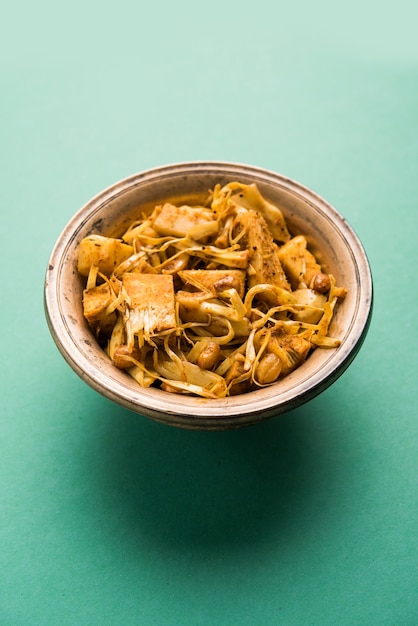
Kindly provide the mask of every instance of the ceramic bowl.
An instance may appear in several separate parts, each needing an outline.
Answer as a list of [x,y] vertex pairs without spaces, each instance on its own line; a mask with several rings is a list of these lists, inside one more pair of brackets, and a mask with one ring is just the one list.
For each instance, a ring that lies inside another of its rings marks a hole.
[[[62,232],[52,252],[46,274],[45,291],[45,309],[49,328],[59,350],[70,366],[87,384],[112,401],[137,413],[172,426],[204,430],[230,429],[252,424],[279,415],[308,401],[322,392],[344,372],[359,351],[368,330],[372,308],[372,279],[369,264],[362,245],[352,228],[333,206],[303,185],[277,173],[246,165],[223,162],[190,162],[163,166],[136,174],[116,183],[97,195],[77,212]],[[142,388],[125,372],[116,368],[96,341],[83,317],[82,304],[83,279],[78,275],[76,267],[79,242],[86,236],[95,233],[113,236],[119,236],[133,219],[139,206],[151,207],[167,199],[200,197],[217,184],[231,182],[256,183],[263,195],[282,209],[291,234],[305,234],[312,250],[319,255],[324,271],[335,275],[338,285],[346,287],[348,294],[338,305],[330,330],[330,335],[341,340],[339,348],[315,350],[302,366],[272,386],[236,396],[212,400],[170,393],[154,388]]]

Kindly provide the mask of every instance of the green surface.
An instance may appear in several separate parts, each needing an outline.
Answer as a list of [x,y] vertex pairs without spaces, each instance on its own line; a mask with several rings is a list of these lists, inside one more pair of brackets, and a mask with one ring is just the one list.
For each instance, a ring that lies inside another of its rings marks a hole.
[[[111,10],[98,4],[17,4],[3,12],[0,63],[2,260],[2,340],[0,474],[0,623],[5,626],[297,625],[414,625],[418,623],[417,354],[418,53],[415,3],[402,1],[388,7],[367,1],[347,4],[259,2],[241,6],[230,2],[154,4],[119,3]],[[66,365],[49,336],[43,313],[43,279],[49,254],[60,232],[75,211],[100,190],[123,177],[156,165],[195,159],[232,160],[268,168],[298,180],[327,198],[352,224],[368,252],[375,283],[375,308],[371,329],[360,354],[341,379],[314,401],[284,416],[237,432],[199,433],[171,429],[119,408],[90,390]]]

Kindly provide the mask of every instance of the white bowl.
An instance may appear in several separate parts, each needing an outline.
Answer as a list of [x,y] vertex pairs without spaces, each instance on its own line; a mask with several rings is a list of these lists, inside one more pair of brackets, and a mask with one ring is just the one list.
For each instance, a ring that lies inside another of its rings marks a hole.
[[[109,399],[128,409],[166,424],[192,429],[209,430],[236,428],[279,415],[308,401],[330,386],[348,367],[360,349],[369,327],[372,308],[372,277],[366,254],[358,238],[346,220],[326,201],[302,185],[279,174],[252,166],[223,162],[192,162],[164,166],[139,173],[116,183],[97,195],[77,212],[62,232],[52,252],[46,274],[45,293],[45,308],[49,328],[58,348],[71,367],[86,383]],[[334,274],[337,284],[348,289],[347,296],[338,304],[330,329],[330,335],[341,340],[341,346],[331,349],[316,349],[300,367],[274,385],[244,394],[220,399],[207,399],[170,393],[154,388],[142,388],[127,373],[116,368],[96,341],[83,316],[82,303],[83,280],[76,270],[79,243],[86,236],[93,233],[118,236],[132,220],[138,206],[151,206],[168,199],[205,195],[217,183],[225,184],[232,181],[256,183],[263,195],[282,209],[292,234],[304,234],[315,253],[319,256],[325,272]]]

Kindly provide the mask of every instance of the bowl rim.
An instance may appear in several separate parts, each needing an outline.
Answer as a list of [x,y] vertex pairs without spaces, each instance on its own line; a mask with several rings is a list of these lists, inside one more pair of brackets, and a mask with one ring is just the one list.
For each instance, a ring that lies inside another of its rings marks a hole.
[[[55,343],[63,357],[80,378],[102,395],[124,407],[153,419],[178,426],[204,428],[219,428],[223,423],[235,427],[283,413],[304,403],[316,396],[341,376],[353,360],[364,341],[370,325],[373,306],[373,283],[370,265],[364,248],[353,228],[337,209],[321,196],[304,185],[288,177],[268,169],[235,162],[210,160],[212,161],[186,161],[164,165],[147,169],[119,180],[98,193],[80,208],[67,223],[55,243],[48,262],[44,288],[44,304],[47,323]],[[319,371],[297,380],[296,384],[283,392],[276,385],[236,396],[213,400],[172,393],[167,404],[167,393],[157,389],[144,389],[140,387],[134,393],[131,386],[123,384],[119,377],[112,378],[91,365],[87,355],[74,337],[60,306],[60,301],[63,296],[61,281],[61,273],[66,260],[66,253],[82,228],[107,204],[138,186],[167,177],[179,176],[192,173],[240,176],[244,173],[256,181],[281,186],[312,206],[338,230],[352,259],[358,284],[356,311],[363,310],[363,316],[355,315],[346,331],[344,342],[337,348],[332,350]]]

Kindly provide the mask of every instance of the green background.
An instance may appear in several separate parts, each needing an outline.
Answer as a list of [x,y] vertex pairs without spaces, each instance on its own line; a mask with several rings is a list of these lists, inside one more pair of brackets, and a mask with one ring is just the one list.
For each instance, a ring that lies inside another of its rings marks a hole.
[[[415,2],[326,2],[186,3],[118,3],[111,7],[97,3],[17,3],[2,12],[0,69],[1,223],[2,240],[0,510],[0,623],[5,626],[255,625],[414,625],[418,623],[417,346],[418,52]],[[46,265],[55,241],[69,219],[92,196],[118,180],[143,169],[174,162],[203,159],[236,161],[275,170],[307,185],[330,201],[350,221],[366,248],[374,275],[375,305],[371,328],[361,352],[345,374],[329,389],[305,406],[256,426],[234,432],[204,433],[176,430],[121,409],[87,387],[64,362],[48,333],[43,310],[43,284]]]

